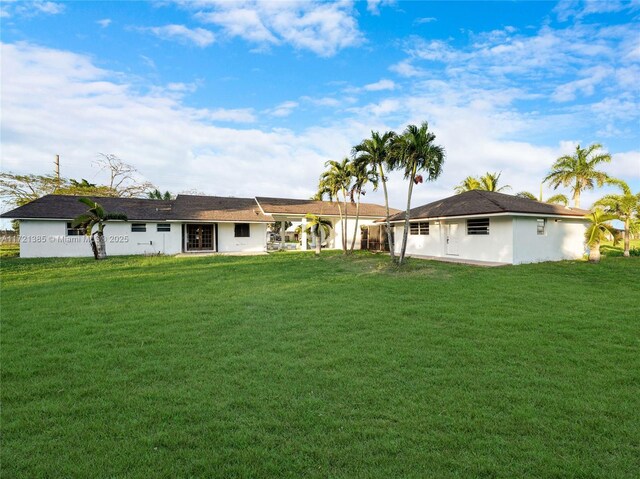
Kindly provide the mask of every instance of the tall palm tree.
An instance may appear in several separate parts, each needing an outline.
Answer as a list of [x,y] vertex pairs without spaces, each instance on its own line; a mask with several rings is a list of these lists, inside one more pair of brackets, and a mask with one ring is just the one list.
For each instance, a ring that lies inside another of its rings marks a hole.
[[581,192],[587,189],[593,189],[596,184],[600,187],[609,179],[607,174],[596,169],[600,163],[606,163],[611,161],[611,156],[607,153],[599,153],[598,150],[602,149],[602,144],[595,143],[584,149],[577,145],[574,155],[565,155],[557,159],[543,182],[547,182],[555,189],[562,185],[566,187],[570,187],[573,194],[574,207],[579,208]]
[[328,195],[330,201],[336,200],[338,205],[340,220],[342,226],[341,231],[341,237],[343,254],[347,254],[347,210],[348,192],[351,186],[351,169],[348,157],[344,158],[341,162],[330,160],[324,164],[329,169],[321,175],[319,184],[318,193],[321,199],[325,195]]
[[387,179],[385,169],[387,174],[395,169],[395,165],[393,155],[391,155],[391,147],[395,138],[397,137],[396,133],[392,131],[387,131],[381,135],[377,132],[371,131],[371,138],[365,139],[359,144],[353,147],[352,152],[355,158],[366,162],[371,165],[372,169],[377,171],[377,176],[383,187],[386,213],[386,223],[387,237],[389,241],[391,259],[395,262],[394,238],[390,222],[389,203],[387,184]]
[[[106,258],[106,247],[103,233],[106,221],[111,220],[120,220],[127,221],[126,214],[106,212],[102,206],[90,199],[84,197],[79,199],[80,202],[88,206],[89,210],[75,218],[72,223],[72,227],[85,229],[88,236],[90,236],[90,240],[95,259],[98,260]],[[97,226],[97,231],[92,231],[95,226]]]
[[596,263],[600,261],[600,243],[605,240],[607,235],[611,235],[614,240],[614,245],[619,241],[619,232],[609,222],[618,218],[613,214],[607,213],[599,209],[596,209],[585,216],[591,222],[585,233],[586,242],[589,249],[589,261]]
[[519,197],[552,204],[560,204],[566,206],[568,205],[569,201],[566,195],[562,194],[557,194],[551,196],[544,201],[541,196],[540,199],[530,192],[526,191],[523,191],[516,194],[515,196]]
[[409,226],[412,193],[414,184],[422,183],[425,178],[417,173],[425,172],[427,176],[427,181],[433,181],[440,176],[445,157],[444,147],[434,144],[435,134],[429,131],[427,122],[423,122],[419,127],[415,125],[408,125],[403,134],[394,141],[393,154],[396,159],[398,167],[404,170],[404,176],[409,182],[402,243],[398,264],[402,265],[405,257]]
[[456,194],[460,194],[468,191],[480,189],[481,185],[478,179],[472,176],[467,176],[461,183],[455,187]]
[[314,238],[315,244],[315,254],[316,256],[320,255],[323,232],[326,239],[330,234],[332,225],[331,222],[313,214],[306,214],[307,223],[304,227],[304,230],[311,233]]
[[366,194],[364,187],[369,183],[376,192],[378,185],[378,175],[375,169],[371,168],[370,163],[361,157],[357,157],[350,163],[353,182],[350,192],[350,197],[351,203],[356,203],[356,208],[354,232],[349,250],[351,254],[354,249],[357,236],[360,210],[360,204],[361,196]]
[[615,217],[624,223],[624,256],[630,256],[630,235],[631,225],[634,219],[634,215],[640,214],[640,193],[634,195],[626,182],[616,179],[610,179],[608,183],[617,185],[621,190],[622,194],[609,194],[594,203],[594,207],[602,207],[606,213],[617,216]]

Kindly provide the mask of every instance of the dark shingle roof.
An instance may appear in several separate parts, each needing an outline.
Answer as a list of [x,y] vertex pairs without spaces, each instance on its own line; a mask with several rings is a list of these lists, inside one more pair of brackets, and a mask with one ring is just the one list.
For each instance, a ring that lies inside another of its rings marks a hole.
[[[87,211],[88,207],[78,201],[80,196],[56,195],[47,195],[1,215],[4,218],[27,219],[31,218],[52,219],[72,219]],[[166,220],[171,213],[172,201],[131,198],[97,197],[89,197],[94,201],[98,202],[107,212],[126,214],[129,220]]]
[[[321,201],[281,198],[257,197],[256,200],[262,209],[266,214],[295,215],[301,215],[312,214],[320,216],[327,215],[339,216],[338,202]],[[360,203],[360,216],[377,218],[386,216],[385,206],[368,203]],[[356,205],[349,203],[347,208],[349,215],[355,215]],[[390,208],[390,214],[398,213],[400,210]]]
[[[199,221],[231,221],[254,222],[273,222],[272,217],[262,214],[254,199],[205,196],[180,195],[174,200],[168,201],[147,199],[131,198],[90,197],[109,212],[126,214],[130,221],[139,221],[146,220],[155,221],[176,220]],[[79,196],[56,195],[47,195],[1,215],[4,218],[27,219],[72,219],[87,210],[87,206],[79,202]]]
[[[581,217],[590,212],[585,210],[540,202],[533,200],[500,193],[476,190],[466,192],[411,209],[410,214],[411,219],[418,219],[504,213],[516,213]],[[404,211],[391,217],[391,221],[404,220]]]
[[174,202],[174,208],[173,217],[177,220],[206,221],[232,221],[255,222],[274,222],[273,218],[262,213],[255,199],[251,198],[242,198],[207,196],[179,195]]

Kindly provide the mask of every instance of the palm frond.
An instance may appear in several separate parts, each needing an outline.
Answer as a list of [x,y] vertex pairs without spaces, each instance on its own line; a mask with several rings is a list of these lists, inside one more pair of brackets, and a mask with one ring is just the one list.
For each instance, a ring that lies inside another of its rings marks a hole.
[[546,203],[557,204],[561,204],[565,206],[567,206],[569,202],[569,200],[567,196],[563,194],[557,194],[547,198]]

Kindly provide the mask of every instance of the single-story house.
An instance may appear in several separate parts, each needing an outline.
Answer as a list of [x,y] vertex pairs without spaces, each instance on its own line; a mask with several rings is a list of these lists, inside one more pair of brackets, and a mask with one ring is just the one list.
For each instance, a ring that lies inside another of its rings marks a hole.
[[[176,199],[167,201],[146,199],[101,197],[92,199],[104,207],[106,211],[127,214],[128,221],[109,221],[104,229],[108,255],[153,254],[176,254],[186,252],[261,252],[267,250],[268,224],[279,221],[292,221],[305,223],[307,214],[318,215],[333,222],[331,237],[323,239],[326,248],[342,248],[340,240],[342,227],[337,203],[283,198],[242,198],[188,195],[178,195]],[[77,196],[48,195],[1,215],[1,217],[20,220],[20,257],[65,257],[92,256],[88,237],[80,230],[72,227],[72,220],[87,210],[87,206],[79,202]],[[369,225],[385,215],[385,207],[364,202],[360,208],[359,225]],[[347,205],[347,231],[350,241],[355,229],[355,205]],[[302,250],[307,248],[307,234],[302,234]],[[360,249],[361,235],[357,233],[355,249]]]
[[[560,205],[546,203],[495,192],[473,190],[411,209],[410,214],[410,227],[406,251],[407,255],[515,264],[578,259],[585,255],[585,232],[589,221],[584,217],[589,211]],[[400,251],[404,224],[404,212],[390,216],[394,230],[395,250]]]

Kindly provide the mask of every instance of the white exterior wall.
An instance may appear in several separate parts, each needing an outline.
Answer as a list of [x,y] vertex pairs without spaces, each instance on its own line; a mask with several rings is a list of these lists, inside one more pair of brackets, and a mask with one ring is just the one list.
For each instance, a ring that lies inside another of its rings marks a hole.
[[261,252],[266,251],[267,236],[267,223],[250,223],[250,237],[235,238],[235,223],[218,223],[218,252]]
[[[20,220],[20,256],[24,258],[45,257],[92,257],[93,253],[87,235],[67,236],[67,221],[55,220]],[[181,253],[183,249],[183,223],[171,223],[171,232],[157,232],[157,222],[146,222],[146,232],[131,232],[131,223],[144,223],[141,221],[129,222],[108,222],[104,228],[107,256],[125,255],[164,254],[171,255]],[[250,223],[250,237],[236,238],[234,223],[218,223],[218,252],[261,252],[266,250],[266,237],[267,225],[263,223]]]
[[[333,228],[331,234],[332,242],[329,247],[332,249],[342,249],[341,238],[342,224],[339,218],[333,218]],[[354,249],[361,249],[361,231],[359,227],[374,224],[374,219],[366,219],[360,218],[358,221],[356,237]],[[355,218],[347,218],[347,246],[349,249],[353,238],[354,231],[356,228],[356,222]]]
[[[86,235],[74,236],[67,236],[67,221],[53,220],[21,220],[20,225],[20,256],[25,258],[42,257],[89,257],[93,256],[89,239]],[[104,231],[107,255],[159,254],[175,254],[181,252],[181,224],[171,223],[171,232],[156,232],[156,222],[147,222],[147,232],[131,232],[131,222],[108,222],[105,226]]]
[[[407,237],[407,247],[406,251],[409,255],[413,254],[431,256],[444,256],[444,252],[441,226],[430,220],[429,231],[429,235],[412,235],[409,233]],[[395,225],[394,244],[394,249],[399,254],[402,244],[402,239],[404,224]]]
[[[434,221],[430,221],[430,235],[414,235],[408,234],[406,255],[420,255],[475,260],[480,261],[513,263],[513,237],[511,217],[490,217],[489,235],[467,235],[466,219],[448,219],[439,221],[437,226]],[[458,254],[454,255],[447,252],[447,232],[449,223],[457,223]],[[395,225],[395,249],[398,254],[401,249],[404,223]]]
[[585,252],[585,240],[584,236],[587,225],[587,220],[567,218],[546,218],[545,235],[537,235],[537,217],[513,217],[514,229],[514,264],[548,261],[571,260],[582,258]]
[[[546,218],[546,228],[545,235],[537,235],[537,217],[521,216],[495,216],[490,218],[489,235],[467,235],[466,219],[449,219],[440,221],[438,226],[435,221],[430,221],[430,235],[408,235],[407,246],[407,254],[475,260],[516,264],[577,259],[582,258],[585,252],[584,235],[587,225],[585,220],[574,218]],[[448,223],[458,223],[458,255],[447,254],[447,227]],[[404,224],[395,224],[396,245],[396,253],[400,251]]]

